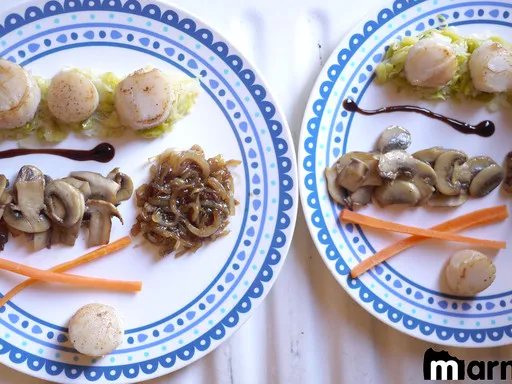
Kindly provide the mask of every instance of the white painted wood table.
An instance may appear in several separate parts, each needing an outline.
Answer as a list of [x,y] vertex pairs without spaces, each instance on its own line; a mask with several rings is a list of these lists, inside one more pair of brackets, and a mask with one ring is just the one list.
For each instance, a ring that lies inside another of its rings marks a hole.
[[[197,362],[177,372],[148,382],[152,384],[199,383],[209,384],[314,383],[414,383],[422,381],[423,352],[432,345],[404,335],[376,320],[351,299],[337,283],[325,266],[314,246],[306,226],[302,212],[300,212],[292,245],[285,265],[272,291],[250,320],[229,340],[215,351]],[[282,107],[288,120],[297,145],[305,106],[315,79],[324,62],[347,32],[374,7],[385,5],[387,1],[377,0],[352,1],[348,0],[260,0],[256,2],[248,0],[174,0],[175,4],[196,14],[222,33],[246,54],[259,68]],[[449,348],[451,354],[467,360],[512,360],[512,347],[476,350]],[[36,384],[47,383],[24,375],[0,365],[0,384]],[[12,1],[0,0],[0,13],[8,9]]]

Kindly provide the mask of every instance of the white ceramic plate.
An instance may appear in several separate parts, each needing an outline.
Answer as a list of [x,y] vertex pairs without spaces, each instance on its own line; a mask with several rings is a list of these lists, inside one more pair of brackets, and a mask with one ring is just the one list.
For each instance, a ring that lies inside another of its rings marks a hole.
[[[33,164],[54,177],[62,177],[74,170],[90,170],[105,173],[118,166],[139,185],[147,180],[149,168],[147,159],[169,147],[187,148],[195,144],[202,146],[208,156],[223,154],[226,159],[237,159],[243,162],[234,172],[236,196],[240,203],[230,225],[230,235],[200,249],[196,254],[160,259],[155,250],[144,246],[133,247],[73,271],[78,274],[119,279],[143,281],[143,291],[135,295],[114,293],[41,284],[26,290],[0,311],[0,362],[33,376],[59,382],[139,382],[176,370],[205,355],[229,337],[248,317],[269,291],[283,264],[291,239],[297,211],[296,167],[293,143],[286,123],[258,73],[225,39],[199,19],[169,5],[153,1],[85,0],[35,1],[12,9],[0,17],[0,55],[27,67],[36,75],[51,76],[64,66],[68,66],[127,74],[143,66],[152,65],[167,71],[181,72],[201,80],[201,94],[193,113],[177,124],[170,134],[158,140],[138,140],[131,138],[109,140],[117,148],[117,156],[108,164],[84,163],[48,156],[31,156],[2,160],[2,172],[12,178],[23,164]],[[80,306],[92,302],[100,302],[117,307],[124,316],[126,329],[123,345],[112,354],[100,359],[93,359],[77,354],[68,339],[67,321]],[[75,248],[57,247],[32,254],[22,240],[11,240],[2,256],[40,268],[49,268],[86,252],[83,232]],[[114,224],[112,239],[126,235],[134,223],[137,210],[133,200],[120,205],[126,225]],[[93,148],[99,141],[72,137],[57,146],[63,148]],[[22,279],[2,271],[0,278],[0,292],[5,292]],[[2,142],[0,149],[15,148],[14,142]],[[141,238],[135,238],[134,245],[144,242]]]
[[[312,92],[303,123],[299,155],[301,195],[306,218],[316,245],[326,264],[338,281],[355,300],[376,317],[403,332],[430,342],[457,346],[484,347],[508,344],[512,339],[512,286],[509,275],[512,265],[511,250],[490,253],[497,267],[497,279],[491,287],[475,298],[464,298],[449,294],[442,279],[443,267],[450,254],[464,245],[431,241],[402,253],[357,279],[350,279],[349,272],[358,262],[402,237],[379,231],[362,229],[358,226],[341,224],[337,217],[340,210],[328,197],[324,177],[324,169],[344,153],[355,150],[371,151],[377,137],[386,126],[397,124],[406,127],[412,134],[411,152],[437,145],[464,150],[471,156],[487,154],[500,163],[511,149],[511,110],[490,114],[482,103],[446,103],[430,104],[396,91],[396,87],[383,87],[375,84],[373,74],[376,64],[380,62],[386,46],[401,36],[414,35],[438,25],[440,14],[463,34],[490,32],[509,39],[512,34],[512,6],[511,2],[438,0],[420,1],[399,0],[367,17],[342,41],[323,69]],[[492,119],[498,128],[491,138],[460,134],[442,123],[419,115],[399,113],[369,117],[347,112],[340,103],[347,97],[353,97],[362,108],[372,109],[396,104],[413,104],[426,106],[438,112],[475,124],[486,119]],[[473,199],[458,209],[438,210],[422,208],[398,209],[380,209],[370,206],[361,211],[367,214],[385,219],[423,227],[428,227],[476,209],[511,203],[511,199],[497,190],[485,198]],[[502,223],[467,231],[468,236],[504,240],[509,239],[511,224],[509,220]]]

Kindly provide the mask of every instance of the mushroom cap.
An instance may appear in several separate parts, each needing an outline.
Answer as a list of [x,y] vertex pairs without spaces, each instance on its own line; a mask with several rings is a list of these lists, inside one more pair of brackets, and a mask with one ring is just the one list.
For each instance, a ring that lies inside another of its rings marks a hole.
[[410,146],[411,142],[411,133],[401,126],[394,125],[387,128],[382,132],[377,141],[376,146],[376,150],[382,153],[385,153],[391,150],[406,150]]
[[461,182],[454,175],[455,168],[467,161],[467,155],[460,151],[451,150],[446,152],[439,156],[434,166],[434,169],[437,175],[436,189],[441,193],[445,195],[452,196],[458,195],[461,190]]
[[115,168],[106,176],[121,186],[116,196],[116,201],[119,202],[128,200],[132,196],[134,188],[133,182],[131,178],[127,175],[119,171],[119,168]]
[[51,220],[60,225],[66,227],[70,227],[82,220],[85,210],[85,203],[84,198],[80,191],[68,183],[62,180],[55,180],[45,188],[45,200],[47,212]]
[[124,331],[123,322],[119,313],[115,308],[102,304],[95,303],[88,304],[80,308],[71,319],[69,323],[69,334],[70,340],[76,350],[81,353],[88,356],[97,357],[106,355],[114,351],[122,344]]
[[418,151],[412,154],[413,157],[423,162],[427,163],[433,167],[439,156],[450,150],[441,147],[435,146],[437,147],[433,147],[426,149]]
[[496,164],[494,164],[477,173],[477,174],[473,179],[469,187],[469,192],[471,196],[476,197],[482,197],[487,195],[500,185],[504,178],[504,172],[502,167]]
[[121,187],[118,183],[105,177],[100,174],[95,172],[83,171],[79,171],[70,173],[70,176],[79,180],[85,181],[89,183],[91,193],[90,198],[93,199],[99,199],[104,200],[111,203],[117,203],[116,197]]
[[421,201],[421,194],[417,186],[413,182],[402,180],[393,180],[395,181],[388,182],[376,188],[373,194],[373,200],[379,207],[386,207],[392,205],[398,205],[415,206]]
[[380,175],[383,179],[394,180],[400,176],[413,177],[417,170],[418,161],[405,151],[403,150],[392,150],[381,155],[378,164],[378,168]]
[[37,233],[47,231],[50,227],[50,220],[43,214],[44,207],[44,189],[45,185],[43,173],[37,168],[33,166],[25,166],[20,169],[13,187],[14,199],[16,203],[11,203],[6,206],[3,217],[7,224],[12,228],[27,233]]

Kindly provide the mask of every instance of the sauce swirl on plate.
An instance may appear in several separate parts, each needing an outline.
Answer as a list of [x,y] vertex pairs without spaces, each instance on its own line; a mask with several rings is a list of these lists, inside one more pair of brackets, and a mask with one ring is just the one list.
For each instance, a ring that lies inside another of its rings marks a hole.
[[64,157],[67,158],[78,161],[95,161],[103,163],[107,163],[113,159],[115,155],[115,149],[110,143],[102,143],[90,150],[81,150],[59,149],[26,149],[22,148],[0,151],[0,159],[4,159],[26,155],[37,154],[46,154]]
[[404,105],[384,107],[374,110],[368,110],[360,108],[354,100],[350,99],[345,99],[343,102],[343,106],[347,111],[359,113],[365,115],[374,115],[383,113],[402,112],[411,112],[421,114],[430,118],[441,121],[458,131],[465,134],[475,134],[482,137],[489,137],[493,135],[495,131],[495,124],[489,120],[484,120],[476,125],[472,125],[446,116],[434,112],[425,108],[411,105]]

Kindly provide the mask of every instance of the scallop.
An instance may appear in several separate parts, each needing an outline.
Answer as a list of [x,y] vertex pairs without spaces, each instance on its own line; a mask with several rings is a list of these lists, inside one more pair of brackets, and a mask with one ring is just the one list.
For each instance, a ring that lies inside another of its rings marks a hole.
[[487,289],[495,280],[496,268],[490,259],[484,254],[475,250],[468,249],[456,252],[451,257],[446,267],[445,271],[446,281],[450,289],[455,293],[466,296],[472,296]]
[[116,309],[112,307],[102,304],[95,303],[88,304],[79,309],[71,319],[69,323],[69,333],[70,339],[75,349],[82,354],[95,357],[103,356],[112,352],[121,345],[124,333],[122,320],[120,315]]
[[505,92],[512,89],[512,52],[496,42],[490,41],[486,41],[476,49],[473,52],[469,60],[469,70],[472,81],[476,89],[482,92],[495,93]]
[[64,70],[57,74],[52,80],[49,87],[47,97],[47,104],[52,114],[59,120],[65,123],[78,123],[86,120],[91,117],[97,108],[99,103],[99,95],[95,86],[91,80],[83,74],[75,70]]
[[424,38],[411,47],[407,55],[404,68],[406,77],[409,83],[415,86],[424,87],[441,87],[446,85],[452,80],[456,73],[458,68],[458,63],[454,49],[448,42],[438,37]]
[[130,75],[119,84],[115,92],[115,107],[121,121],[126,126],[134,130],[143,130],[155,127],[163,123],[169,117],[173,100],[173,95],[171,91],[171,84],[169,78],[158,69],[147,70],[141,69]]
[[36,82],[32,76],[20,66],[7,60],[0,59],[0,129],[11,129],[21,127],[27,124],[34,118],[41,100],[41,92]]

